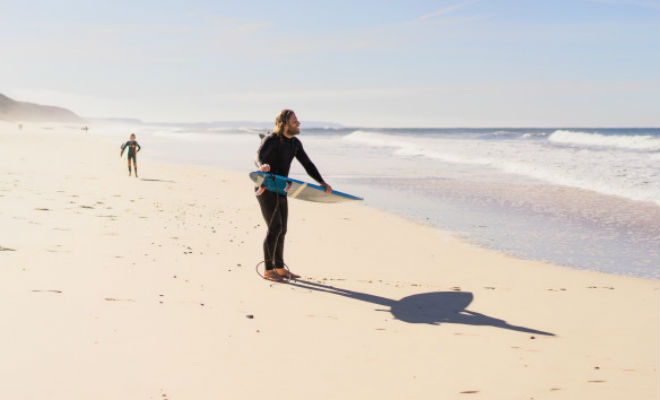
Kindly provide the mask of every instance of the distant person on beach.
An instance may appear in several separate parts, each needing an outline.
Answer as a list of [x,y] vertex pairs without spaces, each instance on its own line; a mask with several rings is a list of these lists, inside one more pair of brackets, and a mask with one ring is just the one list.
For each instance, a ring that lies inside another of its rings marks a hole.
[[137,169],[136,156],[137,152],[141,150],[141,146],[136,142],[136,136],[133,132],[130,136],[130,140],[123,144],[121,147],[120,157],[122,157],[125,149],[128,148],[128,166],[129,176],[131,176],[131,159],[133,162],[133,167],[135,171],[135,177],[138,177]]
[[[301,163],[307,173],[329,192],[333,190],[323,179],[315,166],[304,151],[301,141],[296,137],[300,132],[299,128],[300,124],[294,112],[288,109],[284,109],[277,115],[273,132],[264,137],[257,152],[256,164],[260,171],[287,177],[294,157]],[[287,230],[288,208],[287,197],[267,190],[260,186],[255,193],[268,229],[263,245],[265,269],[264,276],[267,280],[278,281],[300,277],[286,269],[283,257],[284,238]]]

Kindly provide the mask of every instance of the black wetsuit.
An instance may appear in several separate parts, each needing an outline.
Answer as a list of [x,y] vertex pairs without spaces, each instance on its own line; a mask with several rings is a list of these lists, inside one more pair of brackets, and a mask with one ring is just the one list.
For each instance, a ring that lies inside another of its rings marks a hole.
[[127,146],[128,148],[128,160],[130,161],[132,158],[135,163],[136,157],[136,153],[141,150],[141,146],[135,140],[131,140],[124,143],[121,147],[122,153]]
[[[268,232],[263,244],[265,269],[281,268],[284,266],[283,255],[284,240],[287,229],[288,209],[287,197],[267,190],[256,196],[261,208],[262,214],[268,226]],[[308,174],[319,183],[324,184],[323,179],[315,166],[304,151],[302,144],[296,137],[290,139],[274,134],[270,134],[263,139],[257,153],[257,165],[269,164],[271,173],[287,177],[294,157],[300,162]]]
[[128,156],[127,154],[129,177],[131,174],[131,160],[133,161],[133,165],[135,170],[135,175],[137,178],[137,170],[136,153],[141,150],[141,146],[134,140],[129,140],[121,146],[121,155],[128,146]]

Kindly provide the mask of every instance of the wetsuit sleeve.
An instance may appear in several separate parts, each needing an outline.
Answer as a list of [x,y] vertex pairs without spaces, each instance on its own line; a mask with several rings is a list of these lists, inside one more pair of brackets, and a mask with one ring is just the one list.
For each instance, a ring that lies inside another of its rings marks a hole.
[[141,149],[141,147],[138,142],[135,142],[135,143],[137,147],[137,148],[138,153]]
[[318,182],[322,184],[325,183],[319,172],[313,163],[309,158],[304,150],[301,142],[298,142],[298,146],[297,150],[295,154],[296,159],[300,162],[309,176],[310,176]]
[[123,156],[123,153],[128,143],[128,142],[121,144],[121,148],[120,157]]
[[259,169],[262,164],[268,163],[267,161],[275,149],[275,142],[277,138],[270,136],[266,136],[262,141],[256,155],[255,164]]

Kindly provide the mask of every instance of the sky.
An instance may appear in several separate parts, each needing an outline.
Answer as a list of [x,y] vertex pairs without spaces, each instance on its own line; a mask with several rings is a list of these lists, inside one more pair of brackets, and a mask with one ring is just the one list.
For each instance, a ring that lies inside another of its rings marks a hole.
[[660,119],[660,1],[632,0],[431,0],[235,1],[144,1],[0,0],[0,92],[16,100],[66,107],[84,117],[137,118],[151,122],[271,121],[281,108],[293,108],[304,125],[305,120],[333,122],[356,127],[659,127]]

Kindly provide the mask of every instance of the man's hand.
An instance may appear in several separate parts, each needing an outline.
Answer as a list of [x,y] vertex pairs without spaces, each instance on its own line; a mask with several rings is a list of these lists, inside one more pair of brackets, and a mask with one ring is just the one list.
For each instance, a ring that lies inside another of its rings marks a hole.
[[268,164],[262,164],[259,169],[259,171],[264,172],[269,172],[270,170],[270,165]]
[[325,192],[327,193],[331,193],[332,192],[332,188],[329,184],[325,183],[322,183],[321,186],[325,188]]

